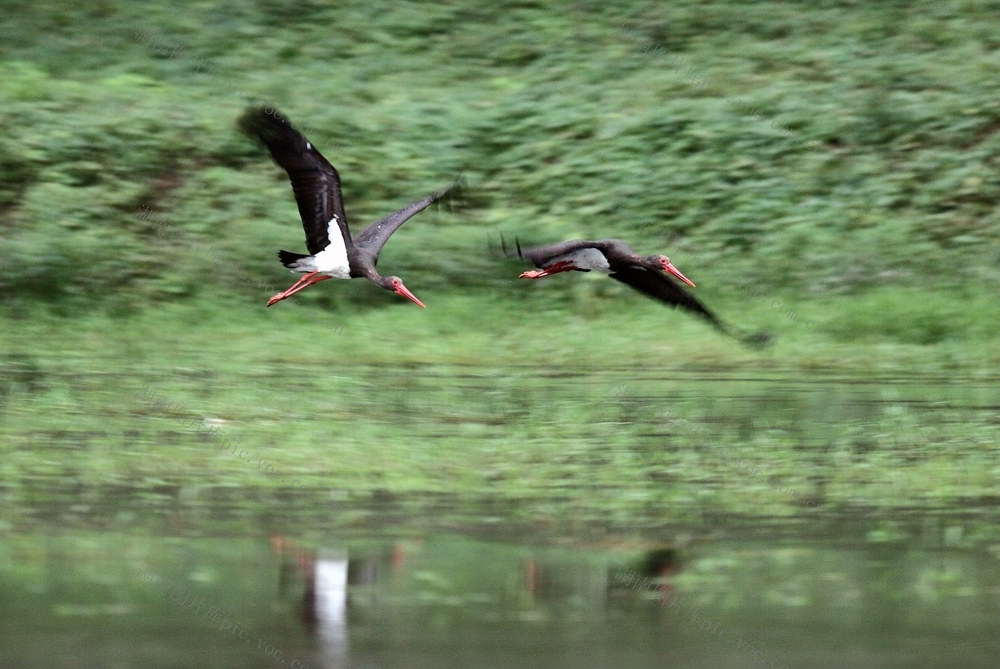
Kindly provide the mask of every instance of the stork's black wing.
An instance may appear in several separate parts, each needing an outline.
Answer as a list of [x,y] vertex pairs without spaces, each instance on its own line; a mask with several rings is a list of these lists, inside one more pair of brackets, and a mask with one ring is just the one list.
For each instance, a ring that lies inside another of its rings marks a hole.
[[680,307],[701,316],[721,331],[731,335],[736,336],[730,329],[692,295],[665,274],[637,266],[629,266],[610,273],[611,278],[626,284],[655,299],[675,307]]
[[339,175],[335,169],[278,111],[268,107],[251,107],[246,110],[239,121],[239,127],[247,134],[259,138],[267,147],[273,158],[287,173],[292,186],[302,222],[308,250],[313,256],[330,245],[330,235],[339,232],[345,241],[345,245],[349,245],[351,240],[341,195]]
[[373,223],[357,234],[354,239],[355,246],[366,249],[373,253],[376,261],[382,248],[391,235],[407,220],[447,194],[462,180],[460,176],[455,182],[440,190],[430,194],[383,218]]

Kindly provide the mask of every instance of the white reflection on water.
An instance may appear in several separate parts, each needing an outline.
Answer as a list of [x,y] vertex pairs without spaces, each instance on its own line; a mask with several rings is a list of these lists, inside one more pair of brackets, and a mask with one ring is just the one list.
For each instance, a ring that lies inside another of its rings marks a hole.
[[331,555],[324,555],[317,559],[315,567],[316,608],[317,628],[321,644],[320,653],[324,666],[335,669],[347,666],[348,649],[347,626],[347,604],[348,558],[345,550]]

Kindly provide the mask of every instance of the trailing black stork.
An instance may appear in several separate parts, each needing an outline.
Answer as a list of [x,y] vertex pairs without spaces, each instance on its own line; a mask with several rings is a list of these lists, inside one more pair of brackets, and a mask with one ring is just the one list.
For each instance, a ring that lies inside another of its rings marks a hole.
[[275,110],[269,107],[251,107],[240,117],[239,126],[243,132],[260,140],[266,145],[273,158],[286,172],[291,183],[305,233],[308,255],[281,250],[277,253],[283,265],[293,271],[305,274],[294,285],[270,298],[267,307],[321,281],[331,278],[345,279],[363,277],[414,302],[421,307],[427,308],[396,276],[381,276],[375,269],[381,249],[389,238],[403,223],[449,192],[457,182],[416,201],[370,225],[352,238],[344,211],[338,172],[313,145]]
[[[694,288],[694,283],[685,276],[663,255],[640,256],[624,241],[616,239],[593,240],[572,240],[524,249],[516,239],[516,256],[529,261],[540,269],[522,272],[518,278],[537,279],[568,271],[607,271],[611,278],[626,284],[652,298],[675,307],[680,307],[705,319],[720,331],[751,345],[765,346],[771,337],[765,333],[748,334],[738,331],[725,324],[691,294],[669,277],[673,276]],[[502,238],[504,252],[510,256],[505,243]]]

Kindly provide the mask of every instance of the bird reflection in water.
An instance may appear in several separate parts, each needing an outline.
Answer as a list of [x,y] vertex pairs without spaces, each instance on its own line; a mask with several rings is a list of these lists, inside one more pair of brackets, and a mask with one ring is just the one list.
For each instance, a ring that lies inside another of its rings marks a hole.
[[272,535],[271,540],[272,549],[281,559],[279,570],[279,591],[285,595],[301,583],[302,597],[298,608],[299,618],[307,629],[318,637],[322,666],[334,669],[347,666],[348,652],[347,617],[349,562],[346,550],[321,552],[300,546],[297,542],[283,535]]
[[[640,559],[632,564],[625,570],[618,569],[618,576],[609,578],[608,595],[613,598],[634,597],[637,590],[654,589],[658,592],[661,605],[671,600],[674,591],[673,576],[680,570],[681,562],[677,549],[669,547],[646,551]],[[621,578],[623,573],[631,574],[628,579]],[[637,575],[640,580],[632,580]]]
[[673,593],[673,577],[680,568],[680,560],[675,548],[666,548],[647,552],[641,565],[644,575],[656,580],[656,588],[659,593],[661,603],[669,601]]
[[[279,573],[279,591],[284,597],[301,589],[301,599],[297,607],[298,617],[308,631],[316,636],[320,645],[320,655],[322,666],[334,669],[347,666],[348,656],[348,586],[375,584],[378,576],[378,557],[371,555],[349,559],[347,549],[317,549],[304,547],[284,534],[275,534],[270,537],[271,550],[280,558]],[[409,556],[408,547],[419,546],[423,542],[397,543],[393,545],[391,557],[382,555],[394,575],[403,571]]]

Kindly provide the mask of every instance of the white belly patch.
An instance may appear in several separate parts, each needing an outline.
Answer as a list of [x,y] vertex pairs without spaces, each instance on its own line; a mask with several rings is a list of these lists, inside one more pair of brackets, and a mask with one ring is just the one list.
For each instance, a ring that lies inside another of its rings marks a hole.
[[330,243],[324,250],[314,256],[315,260],[315,270],[327,274],[332,277],[345,279],[350,278],[350,268],[344,239],[335,214],[328,224],[328,236]]

